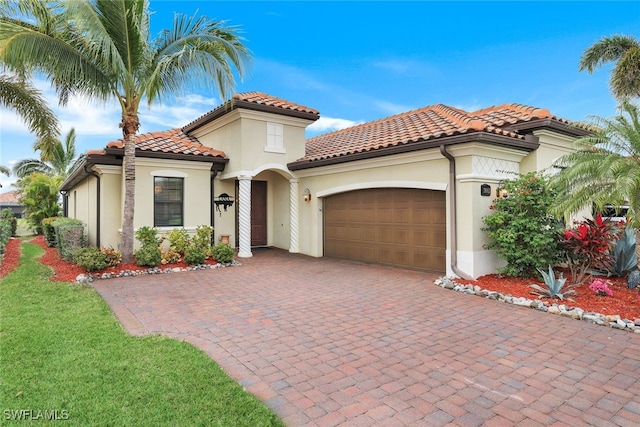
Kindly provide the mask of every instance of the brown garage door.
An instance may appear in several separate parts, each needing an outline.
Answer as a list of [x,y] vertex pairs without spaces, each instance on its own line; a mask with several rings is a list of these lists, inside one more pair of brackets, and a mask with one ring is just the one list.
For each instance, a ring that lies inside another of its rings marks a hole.
[[324,255],[328,256],[379,263],[408,268],[439,272],[444,272],[446,268],[445,252],[446,248],[446,212],[445,193],[441,191],[391,188],[352,191],[326,197],[324,203]]

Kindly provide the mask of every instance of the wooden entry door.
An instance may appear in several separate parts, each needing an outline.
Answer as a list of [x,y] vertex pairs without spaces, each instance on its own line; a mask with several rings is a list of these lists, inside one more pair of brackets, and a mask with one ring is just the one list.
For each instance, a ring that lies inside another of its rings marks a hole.
[[267,246],[267,181],[251,181],[251,246]]

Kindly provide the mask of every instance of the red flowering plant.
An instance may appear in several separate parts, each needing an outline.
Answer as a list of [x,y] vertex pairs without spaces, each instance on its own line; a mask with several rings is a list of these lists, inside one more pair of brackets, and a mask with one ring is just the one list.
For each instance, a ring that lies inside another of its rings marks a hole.
[[589,269],[595,269],[609,271],[613,263],[613,248],[621,233],[621,229],[618,224],[602,217],[598,214],[593,220],[589,219],[574,222],[575,228],[565,230],[562,243],[565,250],[573,284],[583,283],[588,275]]
[[589,285],[589,290],[590,290],[596,293],[596,295],[603,296],[608,296],[613,297],[613,292],[610,288],[612,282],[608,280],[596,279]]

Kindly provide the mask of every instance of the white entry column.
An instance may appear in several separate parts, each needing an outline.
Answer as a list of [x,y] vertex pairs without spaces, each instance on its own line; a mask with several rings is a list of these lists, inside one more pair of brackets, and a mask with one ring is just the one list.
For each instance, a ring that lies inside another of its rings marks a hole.
[[238,256],[244,258],[252,257],[251,246],[251,176],[241,176],[238,178],[239,182],[239,249]]
[[296,177],[289,180],[290,186],[290,244],[289,253],[299,253],[299,207],[298,203],[299,199],[298,190],[298,185],[299,181]]

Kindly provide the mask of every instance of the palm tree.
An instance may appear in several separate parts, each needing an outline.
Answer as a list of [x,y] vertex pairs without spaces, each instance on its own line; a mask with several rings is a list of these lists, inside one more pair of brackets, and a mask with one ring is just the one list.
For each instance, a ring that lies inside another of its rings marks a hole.
[[628,36],[612,36],[610,37],[605,37],[588,48],[583,54],[580,60],[580,71],[586,70],[591,74],[606,63],[612,62],[616,62],[611,74],[610,85],[613,94],[616,98],[621,99],[628,97],[640,97],[640,41],[634,37]]
[[629,101],[622,101],[619,115],[609,119],[594,117],[591,124],[594,133],[574,141],[575,151],[560,158],[555,165],[562,170],[551,179],[550,185],[556,189],[558,197],[552,211],[558,215],[569,215],[577,212],[593,203],[598,210],[602,210],[606,205],[629,205],[627,217],[629,225],[637,229],[637,248],[640,249],[640,173],[640,108]]
[[64,143],[56,139],[47,161],[43,155],[40,159],[24,159],[17,163],[13,168],[13,173],[20,179],[21,179],[35,172],[42,173],[49,176],[59,176],[65,179],[82,159],[84,155],[77,157],[75,144],[76,136],[74,128],[71,128],[65,139]]
[[[11,172],[11,170],[5,166],[4,165],[0,165],[0,174],[7,175],[5,176],[10,176]],[[1,183],[0,185],[0,189],[2,187]]]
[[59,132],[57,119],[54,114],[48,107],[45,100],[40,92],[30,84],[24,80],[13,76],[4,75],[0,75],[0,104],[15,111],[25,122],[30,132],[37,136],[39,148],[47,156],[56,136]]
[[133,232],[135,169],[135,137],[140,124],[138,114],[139,106],[143,99],[150,105],[164,97],[179,94],[190,83],[213,86],[224,98],[228,98],[235,84],[234,68],[242,77],[248,52],[234,28],[226,26],[223,21],[213,21],[203,16],[197,17],[175,16],[172,29],[161,32],[157,38],[151,41],[149,3],[145,0],[116,1],[100,0],[66,0],[62,8],[48,7],[49,12],[42,12],[45,1],[30,0],[25,3],[37,3],[42,7],[21,8],[22,13],[51,14],[47,22],[54,23],[48,28],[35,27],[26,20],[15,20],[0,8],[0,42],[4,48],[0,51],[0,60],[18,69],[32,67],[44,73],[56,89],[63,104],[70,93],[77,93],[102,102],[115,99],[121,107],[122,118],[120,123],[125,144],[124,174],[125,186],[121,248],[124,263],[133,260]]

